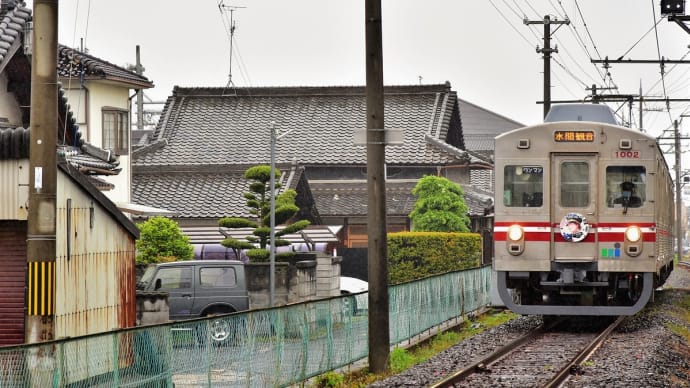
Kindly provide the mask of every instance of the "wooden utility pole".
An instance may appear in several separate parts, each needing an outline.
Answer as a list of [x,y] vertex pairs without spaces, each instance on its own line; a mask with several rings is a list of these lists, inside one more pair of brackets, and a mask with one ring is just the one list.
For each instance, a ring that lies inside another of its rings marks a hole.
[[29,206],[27,232],[27,260],[28,264],[27,289],[27,314],[25,326],[25,337],[27,344],[54,339],[56,235],[57,157],[56,147],[58,122],[57,99],[57,60],[58,0],[35,0],[33,12],[33,50],[31,56],[30,141],[30,177]]
[[530,21],[526,19],[524,21],[524,25],[537,24],[544,24],[544,48],[540,49],[538,46],[535,52],[543,54],[544,68],[544,83],[543,88],[544,98],[543,115],[546,116],[550,108],[551,103],[550,90],[551,86],[550,81],[550,65],[551,53],[557,53],[559,48],[551,48],[551,24],[560,25],[567,25],[571,22],[567,19],[563,21],[551,20],[550,15],[545,15],[543,21]]
[[365,0],[366,74],[367,134],[366,132],[367,162],[368,213],[367,219],[368,239],[368,277],[369,291],[368,295],[369,311],[368,337],[369,353],[368,360],[370,370],[374,373],[380,373],[389,370],[390,349],[387,249],[386,197],[385,188],[385,145],[383,77],[381,0]]

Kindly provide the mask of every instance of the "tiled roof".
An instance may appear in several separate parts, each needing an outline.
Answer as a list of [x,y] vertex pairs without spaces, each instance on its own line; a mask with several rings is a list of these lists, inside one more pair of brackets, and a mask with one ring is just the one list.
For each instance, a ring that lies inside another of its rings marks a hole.
[[[353,182],[341,183],[331,182],[327,183],[317,182],[310,182],[310,188],[319,212],[323,216],[367,216],[367,207],[369,194],[366,182]],[[407,216],[412,212],[416,197],[411,193],[417,182],[386,182],[386,202],[387,216]],[[468,207],[468,215],[484,215],[488,209],[493,206],[492,194],[470,186],[463,186],[465,201]]]
[[[276,159],[278,163],[291,163],[295,161],[304,165],[349,165],[366,163],[366,146],[353,144],[355,129],[366,129],[366,96],[364,87],[226,88],[176,88],[167,101],[159,124],[150,141],[159,144],[157,148],[146,146],[133,151],[133,164],[137,166],[176,165],[257,164],[268,162],[270,156],[270,126],[273,121],[281,139],[276,144]],[[456,93],[446,85],[397,86],[385,88],[385,102],[384,115],[387,128],[402,128],[404,132],[404,144],[386,147],[386,161],[391,164],[410,165],[450,165],[476,162],[463,151],[464,146]],[[161,146],[161,140],[168,143]]]
[[150,88],[154,86],[152,82],[145,77],[134,72],[121,67],[99,58],[64,45],[59,45],[58,50],[58,77],[65,79],[73,78],[77,84],[82,76],[86,80],[94,80],[105,79],[129,84],[133,89],[144,88]]
[[7,9],[8,5],[3,4],[3,8],[0,12],[0,68],[4,68],[7,63],[12,57],[16,51],[22,44],[22,38],[26,22],[31,20],[31,10],[25,6],[24,2],[18,2],[18,4],[10,9]]
[[467,150],[476,151],[491,151],[493,154],[494,146],[494,138],[498,135],[523,126],[523,124],[461,99],[457,99],[462,119],[463,133]]
[[479,188],[489,193],[493,193],[494,189],[494,169],[474,169],[470,171],[470,184],[475,187]]
[[[369,193],[366,182],[336,182],[330,183],[310,182],[310,188],[319,212],[323,216],[367,216],[367,209]],[[415,200],[411,192],[416,182],[392,183],[386,183],[386,207],[388,216],[407,216],[412,210]]]
[[[132,176],[132,202],[143,205],[164,208],[175,213],[177,218],[219,218],[228,216],[254,218],[248,211],[243,193],[248,192],[248,182],[244,177],[244,173],[249,166],[216,166],[210,169],[199,168],[181,172],[162,172],[156,169],[152,169],[146,173],[136,174]],[[299,174],[301,170],[277,167],[283,173],[280,181],[284,189],[291,188],[296,189],[299,182]]]

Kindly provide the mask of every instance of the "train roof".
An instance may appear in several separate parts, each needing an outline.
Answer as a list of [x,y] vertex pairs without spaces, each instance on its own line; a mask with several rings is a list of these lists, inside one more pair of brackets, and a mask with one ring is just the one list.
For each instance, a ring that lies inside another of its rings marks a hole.
[[606,105],[602,104],[565,104],[561,105],[556,105],[552,106],[544,120],[546,122],[577,121],[585,121],[605,123],[615,125],[620,125],[618,122],[612,109]]

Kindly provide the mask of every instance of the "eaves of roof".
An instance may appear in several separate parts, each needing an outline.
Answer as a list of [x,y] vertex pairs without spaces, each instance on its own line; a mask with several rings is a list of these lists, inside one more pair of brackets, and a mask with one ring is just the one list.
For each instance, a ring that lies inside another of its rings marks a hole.
[[3,71],[15,53],[22,45],[22,39],[25,24],[31,19],[31,10],[23,6],[21,2],[19,5],[6,11],[2,16],[0,20],[0,72]]
[[[201,218],[218,218],[230,216],[253,218],[247,209],[244,193],[248,191],[248,182],[244,177],[244,173],[249,166],[191,166],[191,168],[175,171],[165,168],[161,170],[157,168],[144,170],[132,176],[132,202],[143,205],[164,208],[175,213],[178,218],[192,219]],[[299,184],[306,184],[302,167],[277,165],[276,168],[283,172],[278,182],[282,186],[280,190],[293,189],[300,192]]]
[[125,84],[134,89],[144,89],[151,88],[155,85],[148,78],[97,57],[63,45],[59,45],[58,50],[58,76],[61,80],[72,79],[79,83],[80,79],[89,80],[102,80]]

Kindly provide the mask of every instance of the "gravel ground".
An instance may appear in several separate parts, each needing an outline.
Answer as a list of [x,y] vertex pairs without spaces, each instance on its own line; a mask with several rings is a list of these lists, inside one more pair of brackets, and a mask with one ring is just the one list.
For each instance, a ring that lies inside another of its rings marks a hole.
[[[665,284],[663,291],[656,292],[654,301],[642,312],[625,320],[621,326],[603,346],[582,366],[580,373],[565,383],[563,387],[690,387],[690,344],[682,337],[674,333],[669,327],[678,327],[690,334],[690,312],[687,301],[690,296],[690,266],[678,265]],[[524,316],[477,335],[462,342],[427,361],[390,378],[374,383],[369,387],[423,387],[441,379],[445,375],[466,365],[481,355],[488,353],[541,323],[541,318],[536,316]],[[685,309],[674,305],[684,297],[686,301]]]

